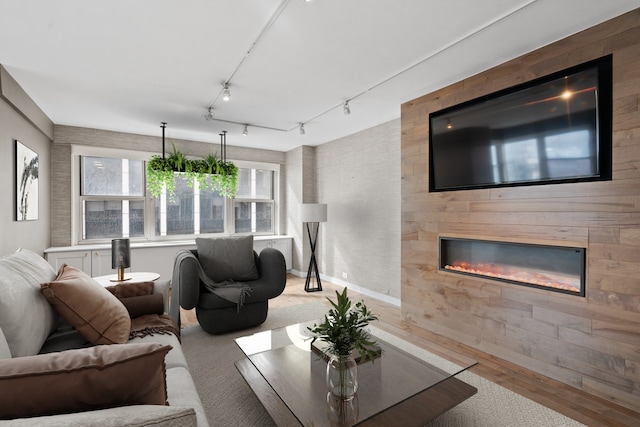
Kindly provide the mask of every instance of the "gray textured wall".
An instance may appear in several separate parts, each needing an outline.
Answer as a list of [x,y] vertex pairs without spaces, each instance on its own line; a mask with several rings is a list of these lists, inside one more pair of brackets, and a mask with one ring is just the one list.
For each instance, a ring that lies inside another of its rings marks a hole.
[[324,203],[316,199],[316,177],[315,147],[301,146],[289,151],[285,155],[286,197],[286,208],[283,214],[286,218],[286,234],[293,237],[293,270],[299,272],[307,272],[310,253],[310,249],[306,231],[299,219],[298,209],[301,203]]
[[[11,77],[4,68],[0,66],[0,194],[2,194],[2,202],[0,210],[0,256],[11,253],[21,247],[32,250],[40,255],[50,244],[50,180],[49,182],[51,143],[49,137],[52,133],[53,125],[50,121]],[[37,220],[29,221],[16,221],[16,188],[15,139],[37,152],[39,157],[39,216]]]
[[322,225],[319,241],[319,269],[323,274],[392,298],[400,299],[400,255],[401,229],[400,206],[401,202],[400,161],[400,120],[398,119],[319,146],[315,149],[317,201],[328,205],[328,221]]
[[286,225],[285,232],[288,235],[293,237],[292,260],[292,269],[298,271],[302,271],[303,257],[301,241],[301,225],[298,220],[297,206],[302,203],[303,187],[303,176],[302,147],[297,148],[286,152],[285,157],[286,193],[286,203],[284,216]]

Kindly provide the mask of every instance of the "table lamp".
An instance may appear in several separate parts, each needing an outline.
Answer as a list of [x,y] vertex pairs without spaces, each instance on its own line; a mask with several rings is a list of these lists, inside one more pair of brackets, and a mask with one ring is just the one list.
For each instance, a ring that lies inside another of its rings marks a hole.
[[124,278],[124,269],[130,267],[130,239],[112,239],[112,269],[118,269],[117,279],[111,281],[123,281],[131,279],[129,278]]
[[[299,208],[299,217],[302,222],[306,224],[307,231],[311,248],[311,256],[305,284],[305,291],[309,292],[322,291],[322,287],[315,254],[316,245],[320,222],[327,222],[327,204],[301,204]],[[311,286],[311,279],[314,275],[316,283],[315,286]],[[312,228],[315,228],[315,233],[312,238]]]

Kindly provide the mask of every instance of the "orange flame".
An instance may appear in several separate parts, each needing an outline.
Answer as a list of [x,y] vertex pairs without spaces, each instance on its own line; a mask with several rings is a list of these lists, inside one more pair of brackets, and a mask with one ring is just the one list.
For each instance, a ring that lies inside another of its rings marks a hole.
[[548,272],[529,272],[525,270],[519,270],[506,266],[498,266],[491,264],[471,264],[464,262],[459,262],[452,265],[445,265],[444,269],[487,277],[525,283],[545,287],[564,290],[576,293],[580,293],[579,284],[579,278],[565,276]]

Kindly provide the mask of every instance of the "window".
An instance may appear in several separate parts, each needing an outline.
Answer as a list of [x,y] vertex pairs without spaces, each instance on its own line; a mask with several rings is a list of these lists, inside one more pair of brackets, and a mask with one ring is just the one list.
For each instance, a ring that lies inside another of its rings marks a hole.
[[238,187],[234,204],[234,224],[236,233],[272,233],[274,229],[274,173],[272,170],[250,169],[240,169],[238,176]]
[[187,178],[181,175],[177,176],[174,198],[164,194],[157,198],[147,194],[145,186],[145,162],[146,154],[137,153],[139,159],[80,155],[80,188],[78,202],[78,241],[97,241],[123,237],[153,240],[216,234],[248,233],[271,234],[276,231],[276,213],[277,175],[278,165],[270,165],[262,163],[238,162],[239,170],[237,197],[232,200],[223,197],[216,191],[200,188],[197,181],[187,182]]
[[122,237],[137,237],[144,236],[144,207],[145,203],[144,190],[144,162],[137,160],[82,156],[81,168],[82,240]]
[[201,190],[196,179],[189,183],[184,176],[177,176],[173,199],[166,194],[154,199],[155,205],[155,236],[162,236],[219,233],[225,233],[225,199],[217,191],[213,191],[209,188]]

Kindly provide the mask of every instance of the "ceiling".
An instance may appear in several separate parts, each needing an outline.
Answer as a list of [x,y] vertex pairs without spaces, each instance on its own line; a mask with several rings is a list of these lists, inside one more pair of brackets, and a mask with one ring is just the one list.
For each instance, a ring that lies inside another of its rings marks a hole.
[[[228,130],[227,143],[233,145],[287,151],[302,145],[318,145],[400,117],[400,104],[639,7],[640,0],[400,0],[115,0],[100,2],[81,0],[2,0],[0,19],[0,62],[55,124],[161,136],[160,122],[167,122],[166,137],[218,143],[220,131]],[[223,102],[221,94],[224,83],[228,81],[232,99]],[[203,118],[212,105],[215,121]],[[343,103],[348,100],[352,114],[344,115]],[[242,136],[244,124],[248,125],[248,136]],[[305,135],[300,135],[300,123],[304,123]]]

